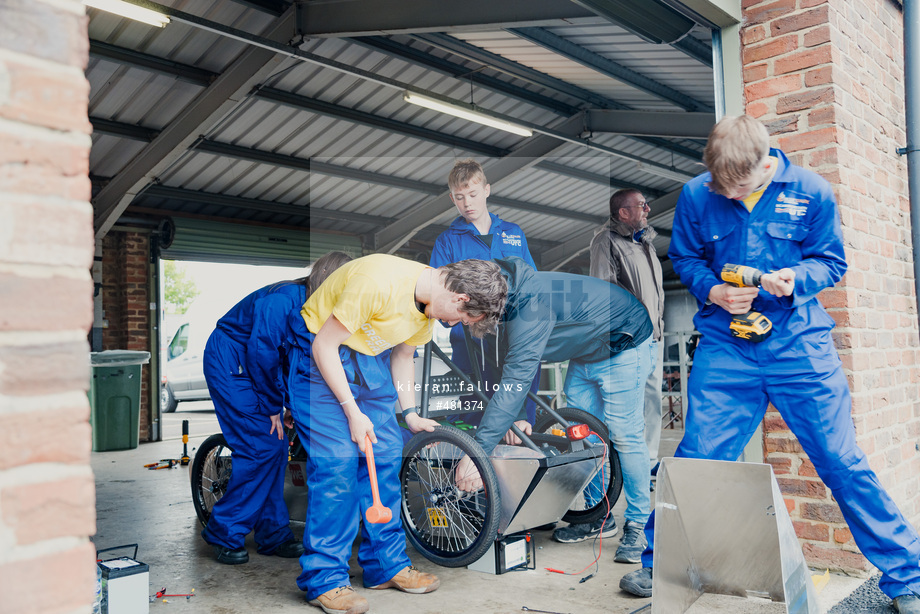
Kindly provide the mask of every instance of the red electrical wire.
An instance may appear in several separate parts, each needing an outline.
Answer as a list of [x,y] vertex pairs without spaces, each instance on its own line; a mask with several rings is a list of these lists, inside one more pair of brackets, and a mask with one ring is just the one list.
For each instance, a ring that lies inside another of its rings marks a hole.
[[[590,563],[581,570],[576,572],[568,572],[549,567],[543,568],[547,571],[564,575],[579,575],[585,571],[593,565],[597,564],[602,554],[603,532],[603,523],[601,529],[598,535],[598,554],[594,561]],[[598,437],[604,445],[604,458],[608,458],[608,448],[607,444],[602,437],[592,430],[590,434]],[[604,489],[604,500],[606,503],[607,511],[605,517],[605,522],[610,513],[610,502],[607,496],[607,489]],[[604,468],[602,464],[601,471],[601,483],[604,484]],[[585,579],[592,577],[588,576]]]

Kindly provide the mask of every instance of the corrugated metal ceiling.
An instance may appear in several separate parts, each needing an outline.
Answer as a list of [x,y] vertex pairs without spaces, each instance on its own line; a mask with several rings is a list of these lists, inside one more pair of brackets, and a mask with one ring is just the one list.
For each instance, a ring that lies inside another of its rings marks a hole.
[[[361,236],[368,252],[398,244],[410,254],[424,253],[436,235],[455,216],[444,196],[447,174],[456,158],[475,157],[489,169],[513,150],[545,136],[528,139],[404,103],[401,89],[367,79],[367,73],[498,113],[538,127],[554,128],[581,111],[595,108],[667,111],[681,117],[688,105],[655,93],[654,87],[681,95],[706,111],[715,105],[712,68],[672,46],[647,43],[626,29],[603,20],[583,19],[530,31],[575,46],[590,59],[603,58],[600,65],[574,60],[524,38],[503,25],[451,35],[406,33],[362,38],[311,38],[299,47],[318,58],[359,70],[354,75],[313,62],[281,57],[268,65],[257,85],[237,98],[224,101],[222,117],[185,136],[185,147],[152,165],[136,196],[113,215],[206,216],[217,221],[257,222]],[[159,134],[202,112],[200,98],[252,45],[247,42],[176,21],[161,30],[90,9],[91,58],[86,73],[91,86],[90,113],[95,129],[90,164],[97,192],[146,162]],[[541,266],[552,266],[568,258],[581,239],[585,247],[606,214],[611,187],[639,186],[650,196],[659,197],[680,187],[680,182],[637,169],[636,158],[676,169],[688,177],[700,171],[701,139],[638,136],[574,130],[568,141],[558,140],[518,172],[493,181],[491,209],[522,226]],[[251,7],[259,2],[164,0],[163,5],[258,37],[280,17]],[[653,89],[614,78],[603,70],[606,60],[651,81]],[[374,245],[387,227],[401,223],[418,232],[388,245]],[[697,44],[707,44],[709,31],[697,25],[691,34]],[[655,219],[665,233],[664,250],[671,217],[666,211]],[[102,203],[98,203],[97,226],[106,222]],[[428,206],[441,195],[440,208]]]

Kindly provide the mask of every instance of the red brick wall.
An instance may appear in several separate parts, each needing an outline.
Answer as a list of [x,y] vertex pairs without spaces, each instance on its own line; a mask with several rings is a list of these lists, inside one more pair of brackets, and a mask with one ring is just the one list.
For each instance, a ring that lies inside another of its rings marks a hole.
[[[853,416],[859,442],[880,479],[911,522],[920,522],[920,454],[915,446],[920,437],[920,407],[915,390],[920,377],[916,299],[914,295],[905,158],[899,158],[894,150],[904,145],[903,22],[899,4],[889,0],[853,0],[842,4],[819,0],[746,0],[742,45],[747,113],[767,123],[775,142],[793,161],[824,176],[833,186],[839,202],[849,269],[843,281],[819,296],[838,325],[834,337],[853,393]],[[809,563],[851,570],[869,569],[852,540],[838,509],[779,415],[772,411],[765,420],[764,454],[775,470]]]
[[42,614],[89,611],[94,589],[94,550],[87,537],[95,533],[95,486],[89,463],[91,442],[87,395],[89,372],[87,333],[92,321],[92,284],[89,271],[93,257],[93,213],[89,201],[88,161],[91,129],[87,118],[88,86],[83,73],[88,57],[85,11],[79,0],[5,0],[0,11],[0,486],[0,609],[6,614]]
[[[143,351],[150,351],[149,328],[150,319],[148,283],[149,235],[133,232],[113,232],[105,236],[102,243],[102,305],[106,326],[103,330],[103,350],[121,349]],[[142,366],[142,384],[140,410],[140,441],[149,441],[151,420],[149,402],[149,366]]]

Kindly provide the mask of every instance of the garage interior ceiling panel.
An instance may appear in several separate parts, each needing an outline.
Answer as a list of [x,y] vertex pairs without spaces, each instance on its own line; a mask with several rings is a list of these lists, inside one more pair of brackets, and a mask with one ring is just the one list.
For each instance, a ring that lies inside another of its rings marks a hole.
[[[325,34],[299,39],[291,19],[270,9],[284,2],[161,0],[160,6],[193,15],[199,26],[184,22],[180,14],[162,30],[89,8],[90,59],[86,73],[91,88],[90,115],[95,128],[90,162],[98,229],[125,216],[209,218],[213,223],[268,224],[343,233],[361,242],[366,251],[388,251],[425,259],[435,238],[457,215],[446,196],[446,177],[455,159],[472,156],[483,163],[493,187],[490,207],[503,218],[521,224],[541,268],[562,266],[573,250],[583,250],[606,215],[611,188],[634,186],[644,190],[651,201],[677,191],[683,183],[670,176],[674,170],[687,179],[700,171],[701,152],[715,100],[709,29],[697,24],[681,43],[653,44],[602,17],[578,17],[548,25],[494,23],[458,31],[452,27],[349,38]],[[537,129],[533,137],[525,138],[405,103],[401,94],[408,87],[511,118]],[[238,62],[255,50],[266,55],[254,86],[220,102],[221,115],[214,121],[204,100],[216,81],[246,77]],[[290,52],[309,55],[309,62],[277,53],[271,61],[260,37],[287,18],[290,22]],[[648,118],[649,132],[638,134],[616,112],[668,112]],[[655,225],[664,232],[655,247],[666,254],[672,204],[665,211],[653,210]],[[120,177],[130,177],[135,186],[125,194],[103,192]],[[199,27],[203,23],[214,30],[233,28],[246,34],[248,42]],[[368,11],[372,0],[351,0],[349,6]],[[159,154],[163,134],[177,144]],[[665,172],[638,170],[637,160]]]

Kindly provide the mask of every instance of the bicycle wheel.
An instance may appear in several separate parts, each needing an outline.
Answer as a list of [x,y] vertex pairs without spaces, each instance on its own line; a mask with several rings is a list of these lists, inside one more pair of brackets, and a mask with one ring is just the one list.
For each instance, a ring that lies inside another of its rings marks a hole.
[[[564,420],[573,424],[585,424],[601,436],[608,449],[608,456],[601,470],[603,478],[607,485],[606,494],[611,510],[620,496],[623,486],[622,473],[617,452],[610,443],[606,424],[588,412],[572,407],[564,407],[556,410]],[[562,519],[571,524],[589,523],[599,519],[606,513],[607,503],[604,499],[604,492],[599,481],[601,473],[599,473],[572,504]],[[537,418],[534,428],[535,432],[547,433],[552,429],[562,429],[561,425],[550,414],[543,412]]]
[[[481,558],[496,539],[501,511],[501,502],[497,478],[488,457],[478,443],[466,433],[449,426],[437,426],[434,431],[417,433],[406,445],[400,475],[402,494],[402,521],[408,539],[417,550],[434,563],[447,567],[463,567]],[[484,488],[476,493],[468,493],[457,489],[454,482],[454,469],[464,455],[471,457],[483,480]]]
[[197,515],[202,525],[206,526],[212,510],[214,506],[226,492],[232,471],[232,451],[228,446],[223,434],[216,434],[207,438],[197,450],[191,469],[191,488],[194,507]]

